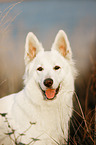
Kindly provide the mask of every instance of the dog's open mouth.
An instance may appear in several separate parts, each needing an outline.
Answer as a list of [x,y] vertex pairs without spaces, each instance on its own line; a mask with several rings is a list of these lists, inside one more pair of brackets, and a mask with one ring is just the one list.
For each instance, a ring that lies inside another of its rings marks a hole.
[[49,100],[53,100],[55,98],[59,91],[60,87],[60,84],[57,89],[53,89],[49,88],[44,91],[44,89],[43,91],[41,87],[39,88],[41,88],[45,101],[46,99]]

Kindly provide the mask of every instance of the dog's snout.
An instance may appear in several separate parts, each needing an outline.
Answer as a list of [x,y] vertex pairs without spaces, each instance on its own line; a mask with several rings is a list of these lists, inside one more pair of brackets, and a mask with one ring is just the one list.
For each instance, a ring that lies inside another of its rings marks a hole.
[[50,78],[48,78],[44,80],[44,85],[47,87],[51,87],[53,83],[53,80]]

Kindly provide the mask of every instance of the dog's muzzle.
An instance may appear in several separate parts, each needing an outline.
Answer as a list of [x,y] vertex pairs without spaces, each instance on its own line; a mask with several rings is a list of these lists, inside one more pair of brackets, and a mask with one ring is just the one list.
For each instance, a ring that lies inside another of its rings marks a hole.
[[48,78],[44,80],[44,85],[45,85],[47,89],[45,90],[42,89],[40,85],[39,85],[42,92],[45,100],[53,100],[56,96],[58,94],[60,87],[60,83],[59,86],[55,89],[52,88],[53,82],[54,81],[50,78]]

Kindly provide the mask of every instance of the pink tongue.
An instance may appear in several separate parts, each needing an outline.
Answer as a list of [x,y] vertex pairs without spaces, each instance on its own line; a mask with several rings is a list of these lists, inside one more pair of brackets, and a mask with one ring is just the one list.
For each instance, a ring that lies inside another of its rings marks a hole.
[[47,98],[49,99],[53,99],[55,96],[56,90],[54,89],[47,89],[45,92]]

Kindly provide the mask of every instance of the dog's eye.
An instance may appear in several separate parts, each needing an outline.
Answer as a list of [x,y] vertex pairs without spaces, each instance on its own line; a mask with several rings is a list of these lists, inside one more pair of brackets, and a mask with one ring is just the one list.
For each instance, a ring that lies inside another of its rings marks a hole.
[[56,70],[60,69],[60,66],[56,66],[55,65],[54,70]]
[[44,69],[42,67],[38,67],[37,69],[38,71],[42,71]]

